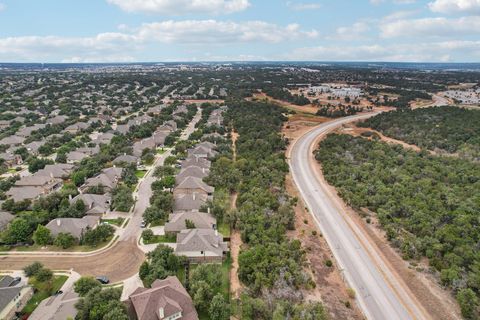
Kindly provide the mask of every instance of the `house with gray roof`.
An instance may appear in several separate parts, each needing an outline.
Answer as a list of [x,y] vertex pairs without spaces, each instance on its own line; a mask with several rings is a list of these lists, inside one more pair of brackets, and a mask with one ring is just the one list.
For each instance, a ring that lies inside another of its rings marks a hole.
[[91,194],[82,194],[82,193],[70,200],[70,203],[75,203],[80,200],[84,202],[86,209],[86,214],[89,215],[101,216],[110,212],[111,196],[108,194],[103,195]]
[[88,128],[90,126],[85,122],[78,122],[76,123],[71,125],[65,128],[63,131],[66,132],[73,134],[77,134],[79,132]]
[[178,233],[176,242],[175,255],[184,256],[190,261],[196,263],[221,263],[225,255],[229,250],[228,243],[223,241],[223,237],[217,230],[209,229],[185,229]]
[[8,197],[8,198],[13,200],[15,202],[19,202],[27,200],[31,200],[32,201],[38,199],[40,196],[45,195],[44,190],[40,187],[29,186],[25,186],[23,187],[13,187],[4,194]]
[[131,155],[124,154],[119,156],[113,160],[113,163],[117,165],[122,163],[131,164],[140,165],[141,161],[140,158],[135,156]]
[[35,124],[35,125],[27,127],[25,127],[17,131],[16,135],[20,136],[21,137],[28,137],[35,131],[37,131],[46,127],[46,124]]
[[113,133],[107,132],[105,133],[103,133],[97,136],[96,139],[92,140],[92,143],[95,143],[96,145],[103,144],[109,144],[115,135]]
[[152,283],[151,288],[146,288],[140,287],[135,290],[124,303],[127,307],[127,311],[130,319],[145,320],[165,320],[169,319],[188,320],[198,320],[199,318],[192,300],[190,296],[176,276],[169,276],[165,279],[161,280],[157,279]]
[[47,119],[46,122],[48,124],[52,124],[52,125],[64,123],[68,118],[67,116],[63,115],[58,115],[52,118]]
[[118,183],[122,176],[123,169],[118,167],[107,168],[102,170],[100,174],[94,177],[87,179],[85,183],[81,188],[81,190],[85,190],[90,187],[94,187],[103,186],[105,191],[110,192],[116,187]]
[[191,166],[181,170],[179,174],[177,174],[176,179],[176,181],[177,185],[185,180],[186,178],[191,177],[202,179],[208,176],[209,172],[209,169],[197,167],[195,166]]
[[24,307],[33,294],[33,287],[21,285],[11,286],[13,278],[9,276],[4,276],[0,281],[0,319],[13,319],[16,312],[20,312]]
[[22,158],[20,155],[7,152],[0,154],[0,159],[4,160],[3,161],[3,164],[8,168],[16,167],[17,166],[22,164],[23,162]]
[[76,151],[70,151],[66,156],[68,165],[69,164],[73,164],[80,163],[83,159],[88,157],[88,155],[84,153]]
[[145,149],[150,149],[155,150],[157,146],[154,139],[152,138],[146,138],[144,139],[143,139],[134,143],[133,146],[133,154],[136,156],[140,157]]
[[66,163],[67,164],[60,163],[56,163],[58,164],[53,164],[47,165],[42,169],[37,172],[36,175],[53,177],[59,179],[67,179],[73,171],[74,169],[74,165]]
[[187,229],[186,222],[187,220],[194,224],[194,228],[203,229],[216,229],[217,223],[216,219],[212,215],[208,213],[196,211],[180,211],[169,215],[168,221],[165,225],[164,230],[167,233],[177,233],[183,230]]
[[199,158],[191,156],[181,162],[181,168],[184,169],[189,168],[187,167],[193,166],[201,168],[208,169],[211,167],[211,162],[208,160],[204,158]]
[[208,195],[203,194],[190,193],[192,194],[178,194],[174,196],[174,211],[185,211],[194,210],[199,211],[201,207],[205,205],[208,199]]
[[50,221],[46,226],[51,232],[52,236],[56,237],[60,233],[67,233],[80,240],[84,234],[89,230],[95,229],[98,225],[100,221],[100,217],[96,216],[88,215],[81,218],[57,218]]
[[44,145],[46,142],[45,140],[42,140],[38,141],[34,141],[30,143],[25,145],[25,146],[29,152],[30,153],[34,155],[38,155],[38,151],[40,147]]
[[0,140],[0,145],[22,145],[25,140],[25,138],[17,135],[11,135]]
[[202,179],[195,177],[189,176],[182,180],[174,189],[174,195],[181,194],[202,194],[208,196],[213,196],[214,188],[206,184]]

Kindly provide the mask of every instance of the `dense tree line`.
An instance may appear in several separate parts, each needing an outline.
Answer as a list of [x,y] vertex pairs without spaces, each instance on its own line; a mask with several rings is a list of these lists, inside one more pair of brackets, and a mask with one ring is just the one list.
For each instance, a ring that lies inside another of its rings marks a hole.
[[[244,102],[231,102],[225,116],[225,123],[230,123],[239,135],[236,145],[237,151],[237,162],[223,156],[213,162],[208,182],[213,184],[217,188],[238,192],[237,210],[231,218],[231,225],[240,230],[245,246],[239,256],[239,278],[248,288],[241,300],[241,319],[269,319],[296,318],[294,314],[303,315],[305,319],[325,319],[325,312],[321,304],[316,304],[317,309],[303,303],[299,288],[308,288],[313,285],[311,278],[304,270],[305,262],[305,253],[298,240],[289,240],[286,236],[286,230],[294,228],[294,215],[290,200],[285,191],[284,183],[285,175],[288,171],[284,153],[286,142],[279,133],[283,123],[286,119],[283,115],[284,110],[272,104]],[[313,308],[319,312],[314,313]]]
[[321,106],[317,112],[316,115],[332,118],[336,118],[348,116],[357,114],[358,112],[362,112],[363,108],[361,107],[348,105],[348,106],[341,105],[339,106],[328,105],[326,106]]
[[370,127],[381,132],[385,135],[424,148],[432,150],[440,149],[449,153],[458,153],[466,157],[480,159],[480,111],[476,110],[471,110],[450,106],[441,107],[423,108],[412,110],[404,110],[380,114],[359,124],[362,127]]
[[292,94],[288,90],[284,89],[280,89],[276,87],[272,87],[268,88],[263,88],[262,91],[269,96],[275,99],[276,99],[289,102],[293,104],[302,106],[305,105],[310,104],[310,100],[302,95]]
[[448,157],[431,156],[424,152],[409,151],[398,145],[393,146],[385,143],[347,135],[332,134],[322,141],[315,157],[321,162],[325,176],[328,182],[336,187],[339,194],[347,204],[360,211],[365,208],[375,212],[391,243],[398,248],[406,259],[417,259],[427,257],[431,266],[438,271],[442,284],[453,289],[463,309],[472,306],[464,315],[472,319],[480,316],[478,305],[478,295],[480,291],[480,252],[477,248],[480,241],[480,232],[478,214],[480,210],[480,166],[467,160]]

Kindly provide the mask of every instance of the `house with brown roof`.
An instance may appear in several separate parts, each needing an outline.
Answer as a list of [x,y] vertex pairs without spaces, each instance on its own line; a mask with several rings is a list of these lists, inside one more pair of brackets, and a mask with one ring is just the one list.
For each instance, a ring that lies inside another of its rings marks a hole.
[[106,192],[110,192],[117,186],[122,176],[123,169],[118,167],[109,167],[111,168],[106,168],[102,170],[100,174],[94,177],[87,179],[84,185],[80,189],[83,191],[90,187],[94,187],[103,186]]
[[184,288],[176,276],[170,276],[163,280],[156,279],[150,288],[144,288],[140,287],[135,290],[124,303],[126,304],[130,319],[141,320],[197,320],[199,319],[192,300],[185,288]]
[[64,131],[72,134],[76,134],[81,131],[86,129],[90,126],[87,123],[83,122],[78,122],[76,123],[71,125],[65,128]]
[[208,159],[194,157],[192,156],[193,157],[188,157],[187,159],[181,162],[181,168],[184,169],[189,168],[187,167],[193,166],[201,168],[209,169],[211,167],[211,163]]
[[176,177],[176,181],[177,185],[189,177],[193,177],[195,178],[202,179],[208,176],[209,172],[209,169],[197,167],[195,166],[191,166],[184,169],[182,169]]
[[77,196],[70,200],[70,203],[75,203],[80,200],[84,202],[86,209],[86,214],[89,215],[101,216],[110,212],[111,196],[108,194],[103,195],[91,194],[82,194],[82,193],[77,195]]
[[25,200],[34,200],[43,195],[47,195],[52,192],[54,192],[61,188],[63,184],[62,180],[54,177],[48,176],[43,176],[36,173],[36,174],[29,176],[22,177],[20,180],[17,180],[12,188],[5,193],[10,198],[15,202],[19,202]]
[[7,152],[0,154],[0,159],[4,160],[3,161],[3,163],[7,168],[11,168],[22,164],[23,162],[22,158],[21,156],[17,154],[14,154]]
[[229,250],[228,243],[223,241],[223,236],[217,230],[209,229],[186,229],[179,232],[177,235],[175,251],[174,251],[176,255],[187,257],[188,260],[194,263],[221,263],[224,257]]
[[63,179],[67,179],[73,171],[75,167],[71,164],[57,163],[58,164],[53,164],[47,165],[42,169],[37,172],[36,175],[54,177],[54,178]]
[[199,211],[201,207],[205,205],[208,199],[208,195],[203,194],[190,193],[192,194],[178,194],[174,196],[174,211],[186,211],[195,210]]

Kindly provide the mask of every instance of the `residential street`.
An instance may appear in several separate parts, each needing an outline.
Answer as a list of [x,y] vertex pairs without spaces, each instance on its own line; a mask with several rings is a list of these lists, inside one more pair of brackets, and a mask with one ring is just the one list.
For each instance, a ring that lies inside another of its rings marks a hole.
[[[143,212],[149,205],[149,200],[152,193],[151,184],[155,180],[152,175],[155,167],[162,165],[166,157],[170,155],[171,150],[169,150],[156,159],[154,164],[147,173],[141,180],[134,195],[138,199],[134,209],[127,226],[118,232],[119,238],[111,247],[101,250],[97,253],[72,253],[64,254],[58,253],[50,255],[21,254],[17,255],[4,255],[0,256],[0,270],[18,270],[34,261],[38,261],[44,264],[45,266],[54,270],[68,270],[72,269],[82,275],[89,275],[93,276],[106,275],[112,283],[122,281],[131,277],[137,273],[139,268],[145,257],[144,253],[137,245],[142,230],[140,226]],[[187,139],[190,134],[195,130],[195,125],[201,118],[201,109],[181,135],[180,139]]]
[[358,227],[348,221],[340,205],[316,176],[313,154],[319,137],[325,135],[345,123],[367,118],[376,114],[351,116],[319,125],[299,139],[292,148],[290,159],[290,168],[296,184],[310,211],[319,225],[322,232],[328,242],[347,281],[355,291],[358,302],[365,315],[369,319],[428,319],[422,308],[409,293],[401,279],[395,276],[376,251],[364,234],[359,231]]

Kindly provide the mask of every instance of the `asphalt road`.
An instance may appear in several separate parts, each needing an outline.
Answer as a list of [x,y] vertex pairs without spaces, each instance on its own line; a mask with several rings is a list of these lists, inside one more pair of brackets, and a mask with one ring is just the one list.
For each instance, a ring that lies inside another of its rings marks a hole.
[[406,291],[400,280],[396,278],[385,264],[363,233],[359,232],[358,227],[350,223],[342,212],[342,208],[319,179],[313,166],[313,151],[316,147],[315,143],[320,135],[324,135],[343,124],[372,116],[374,114],[347,117],[322,124],[316,127],[297,140],[291,150],[289,163],[294,180],[310,212],[314,217],[327,241],[347,282],[355,290],[358,303],[367,318],[372,319],[385,320],[428,319],[423,310]]

